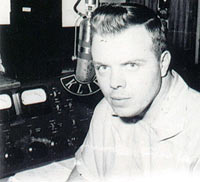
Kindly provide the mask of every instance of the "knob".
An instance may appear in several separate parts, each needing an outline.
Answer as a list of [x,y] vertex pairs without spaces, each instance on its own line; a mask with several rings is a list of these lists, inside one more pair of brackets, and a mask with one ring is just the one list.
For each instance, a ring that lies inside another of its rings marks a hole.
[[28,148],[28,152],[33,159],[38,159],[46,157],[48,154],[48,150],[47,146],[43,143],[39,142],[34,142],[30,144]]
[[13,147],[13,148],[8,149],[5,153],[4,156],[5,162],[8,164],[13,166],[14,165],[21,164],[19,163],[23,162],[24,158],[24,155],[22,151],[21,150],[21,149]]
[[51,145],[53,150],[57,153],[59,153],[64,152],[67,146],[67,141],[63,135],[63,137],[61,136],[57,136],[53,138],[53,141]]

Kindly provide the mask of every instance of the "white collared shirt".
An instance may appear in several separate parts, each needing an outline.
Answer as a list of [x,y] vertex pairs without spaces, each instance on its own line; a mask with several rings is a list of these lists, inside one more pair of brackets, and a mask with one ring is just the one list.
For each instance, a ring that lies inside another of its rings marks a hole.
[[171,87],[166,97],[157,107],[153,109],[152,113],[148,119],[141,120],[135,124],[122,122],[120,118],[113,114],[112,109],[105,99],[104,99],[97,105],[91,123],[90,128],[83,145],[80,148],[76,154],[76,165],[77,169],[82,176],[89,181],[108,181],[114,179],[121,179],[126,182],[125,178],[132,180],[142,176],[169,174],[176,173],[187,174],[200,171],[200,94],[188,87],[186,83],[182,79],[175,71],[172,71],[173,79]]

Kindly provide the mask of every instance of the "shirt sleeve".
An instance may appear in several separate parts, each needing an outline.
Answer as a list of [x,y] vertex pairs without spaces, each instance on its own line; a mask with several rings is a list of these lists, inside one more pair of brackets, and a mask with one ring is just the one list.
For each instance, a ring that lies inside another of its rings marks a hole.
[[100,181],[103,177],[103,143],[102,141],[104,129],[104,123],[106,116],[107,111],[106,113],[108,107],[105,107],[108,105],[104,98],[96,107],[91,121],[89,130],[83,144],[76,153],[75,157],[76,159],[76,167],[79,173],[88,181],[94,182],[95,181]]

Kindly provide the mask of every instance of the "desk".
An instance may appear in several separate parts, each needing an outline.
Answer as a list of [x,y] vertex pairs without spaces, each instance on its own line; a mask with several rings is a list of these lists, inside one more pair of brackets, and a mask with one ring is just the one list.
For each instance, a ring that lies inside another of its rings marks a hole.
[[2,178],[4,179],[0,179],[0,182],[8,182],[8,179],[10,178]]
[[8,178],[0,179],[0,182],[56,182],[65,182],[68,178],[69,175],[74,167],[75,163],[75,159],[73,158],[69,159],[67,159],[62,161],[56,162],[40,167],[32,169],[17,173],[15,175]]

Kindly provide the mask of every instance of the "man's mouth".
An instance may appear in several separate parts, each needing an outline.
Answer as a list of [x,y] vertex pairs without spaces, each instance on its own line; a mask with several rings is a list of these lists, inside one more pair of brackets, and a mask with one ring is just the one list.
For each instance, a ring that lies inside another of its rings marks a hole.
[[112,100],[127,100],[129,98],[127,97],[111,97]]
[[111,101],[113,105],[118,106],[123,106],[123,104],[125,104],[129,99],[129,97],[124,97],[118,96],[120,97],[111,97]]

